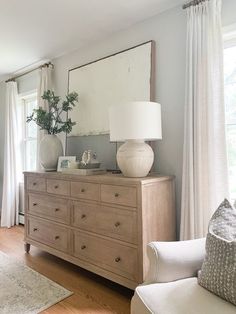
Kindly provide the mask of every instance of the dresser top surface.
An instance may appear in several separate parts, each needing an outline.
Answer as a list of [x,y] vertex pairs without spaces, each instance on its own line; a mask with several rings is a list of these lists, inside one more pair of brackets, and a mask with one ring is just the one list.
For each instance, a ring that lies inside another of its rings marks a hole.
[[155,173],[150,174],[146,177],[140,178],[131,178],[125,177],[121,174],[113,174],[111,173],[95,175],[88,175],[68,174],[60,172],[53,172],[37,171],[29,172],[27,171],[23,173],[26,176],[32,176],[43,177],[53,179],[58,179],[80,181],[84,181],[98,183],[106,183],[113,184],[111,183],[138,184],[148,184],[160,181],[164,181],[173,180],[174,176],[163,175]]

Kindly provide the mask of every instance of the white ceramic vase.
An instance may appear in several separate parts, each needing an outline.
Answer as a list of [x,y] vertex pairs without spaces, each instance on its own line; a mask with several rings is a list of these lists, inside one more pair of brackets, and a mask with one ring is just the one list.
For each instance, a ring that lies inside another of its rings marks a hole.
[[55,135],[47,134],[42,139],[39,146],[39,159],[40,163],[46,172],[47,171],[54,171],[57,169],[58,157],[63,155],[63,147],[61,142],[59,138]]

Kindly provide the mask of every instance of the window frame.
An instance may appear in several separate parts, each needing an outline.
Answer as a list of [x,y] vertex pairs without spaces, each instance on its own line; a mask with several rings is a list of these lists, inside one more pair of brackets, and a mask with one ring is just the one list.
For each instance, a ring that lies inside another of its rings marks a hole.
[[[21,151],[22,157],[22,166],[24,170],[28,170],[27,163],[26,152],[27,154],[27,143],[31,141],[37,141],[37,134],[36,137],[32,137],[28,136],[27,124],[26,120],[27,114],[27,109],[26,107],[28,102],[32,100],[36,100],[37,103],[37,90],[32,90],[30,91],[25,93],[19,94],[19,100],[21,108],[21,112],[22,130],[22,153]],[[35,169],[31,169],[32,171],[36,170],[36,167]],[[35,107],[38,107],[38,103],[37,106]]]
[[234,24],[232,24],[223,28],[223,39],[224,49],[226,49],[236,45],[236,23]]

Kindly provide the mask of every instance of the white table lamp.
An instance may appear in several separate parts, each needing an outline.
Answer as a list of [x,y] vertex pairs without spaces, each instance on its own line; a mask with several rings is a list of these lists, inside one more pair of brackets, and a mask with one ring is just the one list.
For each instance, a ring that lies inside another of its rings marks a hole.
[[138,101],[136,102],[130,102],[118,105],[110,106],[109,111],[110,137],[110,141],[126,141],[119,149],[117,153],[117,163],[124,176],[129,177],[145,177],[149,172],[152,166],[154,159],[154,154],[152,148],[144,141],[148,140],[152,141],[162,138],[161,119],[161,107],[159,103],[151,102]]

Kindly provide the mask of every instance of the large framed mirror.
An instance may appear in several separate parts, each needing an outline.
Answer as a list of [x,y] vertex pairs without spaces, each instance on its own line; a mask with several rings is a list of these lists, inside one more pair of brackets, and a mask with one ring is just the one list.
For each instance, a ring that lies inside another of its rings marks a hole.
[[69,75],[68,88],[69,92],[76,91],[79,95],[79,104],[69,113],[69,117],[77,123],[68,137],[109,134],[108,107],[112,104],[118,104],[127,101],[147,101],[154,100],[154,42],[150,41],[139,45],[95,61],[69,70]]

